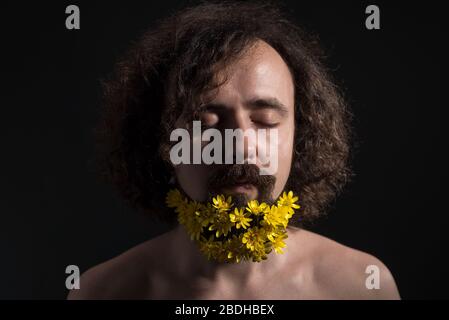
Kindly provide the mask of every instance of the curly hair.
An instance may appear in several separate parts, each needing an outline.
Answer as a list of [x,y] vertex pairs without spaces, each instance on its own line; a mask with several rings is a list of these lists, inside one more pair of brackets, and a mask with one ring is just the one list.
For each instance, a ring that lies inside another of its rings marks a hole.
[[293,75],[295,92],[295,139],[292,168],[286,187],[299,194],[301,204],[300,215],[302,221],[310,221],[324,213],[330,203],[340,191],[351,175],[349,164],[350,144],[350,114],[342,96],[323,63],[324,55],[316,38],[308,34],[292,22],[278,6],[270,3],[244,2],[232,2],[218,3],[208,2],[184,9],[158,23],[155,28],[149,29],[117,64],[114,72],[103,82],[104,94],[100,120],[96,128],[97,156],[98,172],[103,180],[113,184],[121,195],[134,207],[171,224],[175,222],[175,213],[166,210],[164,203],[165,197],[173,171],[167,156],[170,147],[169,136],[177,118],[185,113],[194,119],[201,93],[219,87],[214,78],[218,67],[224,67],[242,54],[257,40],[263,40],[275,49],[285,61]]

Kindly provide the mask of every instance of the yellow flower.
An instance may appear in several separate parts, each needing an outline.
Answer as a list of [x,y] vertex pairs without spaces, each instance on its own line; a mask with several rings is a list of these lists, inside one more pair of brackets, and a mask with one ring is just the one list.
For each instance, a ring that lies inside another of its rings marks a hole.
[[175,208],[175,212],[179,214],[185,207],[188,203],[187,199],[183,198],[179,190],[175,189],[176,190],[170,190],[167,195],[166,200],[166,202],[167,206],[171,208]]
[[273,242],[274,240],[274,236],[275,238],[278,233],[278,231],[276,227],[272,225],[269,225],[267,224],[265,222],[263,227],[265,231],[265,233],[268,239]]
[[244,230],[245,229],[250,226],[250,223],[248,222],[252,221],[252,219],[247,217],[244,213],[242,209],[235,208],[234,213],[229,214],[229,215],[231,222],[232,222],[236,223],[236,227],[238,230],[241,226]]
[[184,212],[179,217],[183,223],[186,227],[187,231],[192,239],[199,240],[201,234],[203,230],[203,226],[200,218],[202,205],[195,201],[194,201],[186,205]]
[[238,263],[247,257],[247,254],[246,247],[242,242],[242,234],[238,235],[240,236],[233,235],[231,239],[227,240],[225,248],[227,253],[226,259],[227,257],[227,261],[232,262],[236,262]]
[[212,222],[208,229],[210,231],[215,231],[215,235],[217,238],[221,235],[227,236],[234,224],[230,219],[228,215],[225,211],[221,211],[217,210]]
[[[278,206],[277,211],[277,215],[279,224],[286,228],[288,224],[288,222],[294,212],[291,208],[284,206]],[[292,210],[292,213],[290,213],[290,210]]]
[[281,254],[283,254],[284,253],[282,249],[282,248],[286,247],[285,241],[283,240],[287,238],[287,234],[283,233],[276,236],[272,242],[272,246],[276,253]]
[[293,209],[298,209],[301,207],[297,204],[294,203],[298,201],[298,197],[293,195],[293,191],[289,191],[288,194],[285,192],[284,192],[277,202],[278,206],[286,207],[290,216],[293,215],[294,211]]
[[229,196],[226,200],[225,197],[222,195],[218,195],[218,196],[213,198],[213,207],[214,207],[221,212],[224,211],[229,211],[231,208],[233,204],[232,203],[232,198]]
[[259,262],[267,259],[267,253],[269,253],[269,251],[267,251],[262,247],[261,247],[252,252],[251,258],[253,262]]
[[182,196],[179,190],[177,189],[173,190],[170,190],[167,195],[166,199],[166,203],[168,207],[174,208],[178,206],[182,203]]
[[172,190],[167,194],[166,201],[167,206],[174,209],[178,216],[178,220],[185,228],[191,239],[196,241],[200,251],[208,258],[221,262],[239,263],[244,260],[250,260],[257,262],[267,259],[267,255],[273,250],[277,253],[283,253],[282,248],[286,247],[284,240],[287,236],[286,229],[290,218],[300,206],[296,203],[298,199],[292,192],[284,192],[275,205],[270,206],[264,202],[260,203],[256,200],[249,201],[246,207],[235,208],[230,197],[226,198],[222,195],[218,195],[212,199],[212,203],[203,204],[195,201],[190,201],[178,190]]
[[263,229],[261,228],[255,227],[247,230],[243,235],[242,239],[242,243],[246,244],[246,247],[252,251],[258,251],[262,248],[264,248],[264,244],[266,237],[266,236]]
[[258,204],[260,203],[256,200],[251,200],[250,202],[249,200],[247,207],[246,206],[246,211],[250,212],[251,214],[258,215],[266,212],[267,208],[269,211],[269,206],[265,203]]
[[202,224],[202,225],[206,227],[214,221],[214,217],[216,212],[215,207],[214,209],[210,203],[209,203],[205,206],[203,206],[200,217]]
[[190,223],[186,224],[186,228],[188,233],[190,236],[191,240],[199,240],[201,234],[203,230],[203,229],[202,225],[195,220],[191,220]]
[[215,260],[222,262],[226,261],[226,257],[225,242],[221,241],[215,241],[216,246],[213,253],[212,254]]
[[279,214],[280,212],[276,206],[274,205],[272,206],[271,206],[270,210],[266,212],[263,218],[264,218],[265,223],[272,226],[276,226],[282,224],[282,218]]
[[202,253],[210,260],[215,258],[216,253],[219,246],[219,242],[218,241],[214,241],[214,237],[212,235],[207,239],[203,237],[202,236],[202,241],[199,242],[199,248]]

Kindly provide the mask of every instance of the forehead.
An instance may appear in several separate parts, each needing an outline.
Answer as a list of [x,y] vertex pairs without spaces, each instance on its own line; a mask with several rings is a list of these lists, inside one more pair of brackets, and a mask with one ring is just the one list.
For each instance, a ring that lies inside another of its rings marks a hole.
[[218,72],[216,76],[218,81],[226,79],[225,83],[212,93],[205,95],[205,100],[231,106],[237,106],[245,101],[257,99],[276,99],[288,108],[293,110],[294,102],[294,84],[292,75],[286,63],[276,50],[263,41],[259,40],[241,57],[222,70]]

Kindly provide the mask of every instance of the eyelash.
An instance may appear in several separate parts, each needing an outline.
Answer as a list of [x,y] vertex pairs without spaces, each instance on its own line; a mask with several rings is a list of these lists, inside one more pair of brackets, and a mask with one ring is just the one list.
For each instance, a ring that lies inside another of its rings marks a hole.
[[272,123],[266,123],[258,121],[251,121],[254,123],[267,128],[274,128],[278,126],[279,124],[280,123],[276,123],[270,124]]
[[[259,126],[266,128],[273,128],[277,127],[280,123],[279,122],[275,123],[268,123],[261,121],[251,119],[251,122]],[[220,121],[212,125],[205,125],[207,124],[203,121],[201,121],[201,128],[204,129],[212,128],[216,128]]]

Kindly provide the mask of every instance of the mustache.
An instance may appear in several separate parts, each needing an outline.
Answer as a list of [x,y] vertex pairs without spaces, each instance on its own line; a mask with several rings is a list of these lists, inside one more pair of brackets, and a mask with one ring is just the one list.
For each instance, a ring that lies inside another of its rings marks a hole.
[[224,164],[218,166],[211,176],[208,181],[208,187],[209,193],[214,194],[220,193],[221,188],[229,186],[233,186],[244,183],[254,185],[258,190],[258,197],[260,201],[266,201],[271,202],[271,196],[276,180],[275,176],[269,175],[261,175],[259,167],[254,164]]

